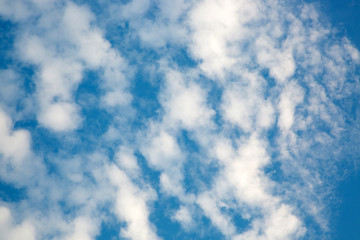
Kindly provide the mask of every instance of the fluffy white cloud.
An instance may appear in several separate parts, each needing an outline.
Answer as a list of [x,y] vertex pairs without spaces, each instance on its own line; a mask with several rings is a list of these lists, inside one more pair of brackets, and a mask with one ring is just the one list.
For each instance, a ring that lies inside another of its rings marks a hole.
[[[104,38],[101,30],[93,25],[94,17],[87,7],[78,5],[68,2],[61,10],[57,10],[50,5],[47,12],[40,12],[38,24],[29,28],[28,33],[18,37],[19,56],[27,62],[39,65],[39,71],[37,75],[37,99],[40,104],[38,114],[38,120],[44,126],[55,131],[66,131],[73,130],[79,127],[81,123],[81,117],[77,106],[73,98],[73,94],[76,90],[83,77],[83,71],[87,69],[94,70],[103,70],[103,87],[105,90],[104,100],[105,106],[121,106],[129,104],[131,100],[131,95],[125,91],[127,84],[123,72],[123,70],[126,64],[116,50],[112,49],[110,43]],[[57,47],[61,41],[61,48]]]
[[262,37],[257,38],[255,46],[258,50],[257,55],[257,59],[258,63],[268,68],[269,70],[270,76],[274,77],[279,83],[283,82],[289,78],[294,75],[296,67],[291,47],[288,49],[277,49],[274,45],[276,44],[270,38]]
[[81,119],[78,115],[76,105],[67,103],[62,102],[58,103],[52,104],[43,109],[38,118],[39,122],[45,126],[56,131],[61,131],[72,130],[77,128]]
[[119,218],[121,220],[126,222],[127,226],[121,230],[121,236],[127,238],[135,240],[152,240],[159,239],[150,223],[148,218],[150,213],[146,202],[154,198],[153,193],[150,189],[145,191],[137,187],[124,172],[117,167],[113,165],[108,167],[108,173],[112,184],[117,187],[116,208],[116,214]]
[[17,165],[19,166],[25,159],[31,157],[31,140],[30,133],[26,130],[13,130],[13,124],[11,118],[4,112],[0,108],[0,154],[6,159],[10,159],[10,162],[16,166]]
[[184,159],[184,157],[178,145],[176,138],[163,130],[158,128],[154,128],[152,133],[150,132],[149,138],[144,144],[141,150],[148,162],[150,166],[162,172],[159,180],[162,187],[164,191],[172,195],[182,195],[183,191],[181,182],[183,179],[182,170],[182,166]]
[[235,227],[231,222],[231,221],[230,217],[225,215],[221,213],[220,208],[215,201],[218,200],[211,197],[210,197],[208,193],[204,193],[200,195],[199,194],[197,201],[197,202],[204,212],[206,216],[210,219],[215,226],[219,228],[219,229],[224,235],[228,237],[233,235],[236,232]]
[[191,211],[188,207],[184,206],[182,206],[174,213],[173,218],[173,219],[179,222],[183,228],[187,230],[188,229],[192,229],[190,228],[194,227],[194,221],[190,212]]
[[[290,206],[284,204],[280,204],[281,200],[278,196],[271,195],[273,183],[263,172],[263,168],[268,164],[270,160],[264,147],[264,142],[260,141],[256,135],[252,135],[249,139],[243,140],[236,151],[229,143],[223,140],[218,140],[215,149],[215,154],[223,164],[223,169],[214,180],[212,188],[207,192],[202,193],[196,201],[217,228],[227,237],[233,239],[292,239],[293,236],[300,237],[305,234],[305,229],[300,219],[294,215]],[[229,215],[228,215],[220,209],[232,207],[227,203],[234,198],[236,199],[236,206],[242,209],[245,205],[248,210],[240,212],[242,217],[249,220],[251,228],[244,231],[240,229],[241,234],[238,234],[233,222]],[[260,217],[251,216],[253,211],[261,211]]]
[[[157,2],[153,2],[146,0],[133,0],[123,4],[110,4],[109,9],[111,17],[110,19],[117,24],[120,21],[128,21],[131,29],[135,30],[132,34],[136,34],[140,39],[144,47],[149,47],[157,49],[161,49],[166,48],[171,51],[168,45],[173,45],[177,46],[185,43],[188,38],[188,28],[183,24],[183,20],[188,10],[193,3],[191,1],[183,0],[162,0]],[[155,20],[149,17],[149,13],[155,8],[157,8]]]
[[207,106],[207,94],[200,86],[192,82],[186,82],[180,73],[172,70],[170,70],[166,76],[166,88],[161,97],[161,102],[165,111],[164,121],[168,124],[180,124],[182,128],[193,129],[201,127],[211,127],[211,119],[215,113],[214,111]]
[[223,98],[222,107],[224,119],[229,121],[231,123],[237,125],[245,132],[249,132],[255,130],[265,129],[271,126],[275,119],[274,112],[274,108],[272,103],[270,100],[264,99],[264,93],[262,84],[264,80],[255,74],[243,74],[241,81],[232,83],[229,87],[227,87],[223,94]]
[[128,3],[119,7],[119,9],[116,9],[120,12],[120,16],[124,18],[135,18],[140,16],[146,13],[146,12],[150,6],[151,2],[148,0],[133,0]]
[[132,176],[137,176],[139,173],[140,169],[137,163],[137,160],[132,149],[129,148],[124,146],[121,146],[117,152],[116,155],[116,161],[120,168],[123,169]]
[[73,223],[74,228],[73,232],[70,236],[66,237],[65,236],[65,240],[90,240],[94,239],[95,234],[97,230],[97,227],[88,219],[83,217],[79,217],[75,219]]
[[286,131],[287,131],[291,128],[294,123],[294,119],[295,117],[294,115],[296,106],[302,102],[303,100],[303,93],[300,87],[294,83],[289,83],[291,84],[287,85],[280,96],[279,109],[280,114],[278,124],[281,130]]
[[18,224],[14,223],[14,221],[11,215],[11,212],[9,208],[2,206],[0,206],[0,232],[1,230],[0,239],[2,240],[6,240],[10,239],[15,240],[35,240],[36,238],[35,229],[33,225],[28,221],[22,221],[22,222]]
[[[245,38],[249,39],[252,34],[252,32],[244,26],[260,16],[257,1],[250,1],[246,0],[238,1],[224,1],[209,0],[205,1],[199,1],[190,12],[189,24],[192,30],[192,40],[190,46],[193,54],[198,58],[202,60],[200,67],[203,71],[211,77],[217,77],[224,78],[226,71],[231,69],[239,61],[236,54],[241,54],[238,48],[239,43],[238,41]],[[244,55],[242,61],[248,61]]]
[[176,166],[181,162],[182,156],[181,152],[175,138],[168,133],[163,131],[156,135],[151,140],[149,147],[145,147],[143,151],[148,160],[150,164],[159,169],[164,169],[169,168],[173,166],[177,167]]
[[[156,1],[134,0],[123,3],[98,1],[99,6],[108,6],[94,15],[86,4],[79,5],[69,1],[24,0],[0,1],[0,16],[16,23],[15,51],[19,61],[34,69],[34,74],[26,79],[35,87],[33,96],[25,96],[17,70],[1,70],[0,109],[0,178],[10,184],[26,188],[24,200],[10,204],[21,220],[13,220],[8,208],[0,208],[0,232],[8,239],[35,239],[35,235],[41,239],[95,239],[100,233],[102,224],[115,216],[122,225],[119,237],[131,239],[160,239],[156,232],[161,226],[154,226],[151,222],[153,211],[151,205],[158,195],[164,198],[159,202],[175,200],[179,205],[164,214],[178,222],[187,233],[198,230],[205,221],[196,221],[205,217],[228,239],[277,240],[307,238],[304,217],[311,216],[326,231],[324,200],[329,187],[326,181],[335,170],[335,164],[328,162],[327,149],[341,136],[346,126],[346,116],[334,100],[340,102],[354,92],[353,70],[360,61],[359,52],[346,38],[338,40],[321,21],[313,5],[300,3],[295,9],[281,1],[247,0]],[[37,137],[43,133],[31,125],[30,130],[14,129],[13,124],[26,115],[22,112],[32,112],[40,125],[49,129],[50,143],[35,142],[35,148],[31,149],[30,131],[34,131]],[[77,91],[87,71],[96,72],[94,91],[98,92],[86,109],[77,102]],[[82,128],[79,132],[73,130],[83,127],[82,121],[88,117],[92,119],[100,117],[91,123],[91,133]],[[35,106],[17,111],[17,103],[25,104],[25,98],[35,102]],[[99,98],[102,109],[83,116]],[[237,214],[248,222],[248,226],[236,225]],[[276,181],[271,176],[278,171],[282,180]],[[98,131],[107,129],[106,133],[99,137]],[[69,133],[60,135],[51,135],[60,132]],[[269,173],[266,168],[276,168]]]

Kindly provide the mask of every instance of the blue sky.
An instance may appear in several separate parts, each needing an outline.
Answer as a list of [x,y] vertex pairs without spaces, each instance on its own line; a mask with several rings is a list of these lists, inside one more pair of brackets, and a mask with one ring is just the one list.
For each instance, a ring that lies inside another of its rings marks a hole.
[[360,3],[349,0],[345,1],[209,0],[134,0],[122,1],[100,0],[91,1],[81,0],[0,0],[0,240],[46,239],[69,240],[130,239],[135,240],[185,239],[279,240],[294,239],[355,239],[359,236],[360,208],[359,93],[360,35],[359,26]]

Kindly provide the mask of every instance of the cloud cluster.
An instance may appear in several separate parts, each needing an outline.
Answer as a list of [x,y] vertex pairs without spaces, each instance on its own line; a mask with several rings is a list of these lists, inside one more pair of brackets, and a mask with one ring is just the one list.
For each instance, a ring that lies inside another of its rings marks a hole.
[[[86,6],[79,6],[70,2],[65,4],[56,1],[43,5],[36,1],[30,5],[34,8],[34,16],[28,16],[25,20],[29,21],[27,28],[17,39],[18,53],[19,58],[29,64],[36,66],[37,101],[39,105],[37,116],[38,121],[45,127],[58,132],[77,129],[81,123],[82,119],[78,105],[74,102],[73,95],[83,78],[85,70],[96,70],[101,71],[101,85],[104,92],[102,99],[105,105],[113,107],[127,105],[131,100],[131,95],[125,91],[127,84],[123,71],[126,67],[126,63],[117,51],[111,48],[110,44],[103,36],[103,32],[93,24],[94,16]],[[19,7],[8,4],[10,16],[17,14]],[[26,7],[29,2],[18,1],[19,5]],[[14,20],[19,19],[13,16]]]
[[[82,1],[28,0],[0,1],[0,19],[15,23],[16,33],[11,56],[23,65],[10,64],[0,72],[3,87],[0,92],[0,181],[13,190],[22,192],[13,200],[0,199],[0,239],[97,239],[105,236],[109,225],[115,233],[110,237],[139,240],[167,238],[165,226],[172,226],[171,237],[205,239],[214,233],[223,239],[256,240],[315,239],[326,235],[328,230],[327,197],[338,177],[336,156],[341,156],[342,134],[353,127],[349,116],[352,105],[345,108],[340,104],[353,95],[358,95],[356,68],[360,61],[360,54],[348,39],[337,37],[330,26],[322,20],[314,5],[270,0],[242,0],[160,1],[136,0],[118,3],[102,0],[95,3]],[[31,69],[32,74],[24,75],[20,68]]]

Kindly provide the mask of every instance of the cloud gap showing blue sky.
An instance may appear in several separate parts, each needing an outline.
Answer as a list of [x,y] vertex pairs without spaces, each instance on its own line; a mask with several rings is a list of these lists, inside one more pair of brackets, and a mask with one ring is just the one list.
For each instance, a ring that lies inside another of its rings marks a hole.
[[353,222],[360,221],[358,168],[360,159],[359,144],[359,87],[360,42],[354,17],[360,6],[356,1],[346,1],[338,12],[336,1],[226,0],[134,0],[122,1],[100,0],[93,1],[79,0],[0,0],[0,240],[46,239],[77,240],[129,239],[135,240],[186,239],[276,240],[299,239],[355,239],[359,233]]

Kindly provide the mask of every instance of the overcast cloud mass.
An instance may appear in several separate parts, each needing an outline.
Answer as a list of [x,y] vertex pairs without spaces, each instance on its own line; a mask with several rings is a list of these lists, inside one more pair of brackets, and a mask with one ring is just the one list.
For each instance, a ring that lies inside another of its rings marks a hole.
[[[257,0],[99,0],[0,0],[0,240],[33,240],[37,239],[80,240],[128,239],[135,240],[202,239],[261,240],[336,239],[337,208],[341,201],[335,190],[339,183],[355,172],[360,163],[359,138],[359,76],[360,52],[345,34],[332,25],[318,4],[304,1]],[[360,191],[357,185],[351,191]]]

